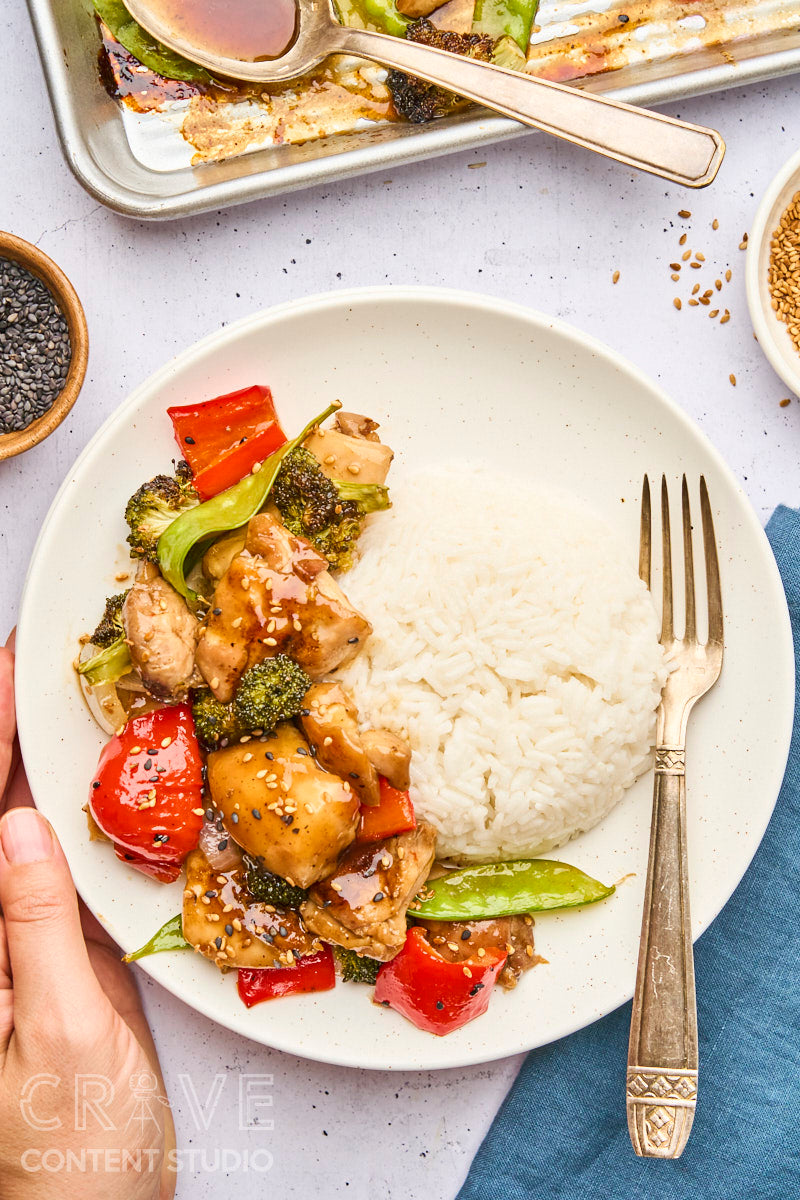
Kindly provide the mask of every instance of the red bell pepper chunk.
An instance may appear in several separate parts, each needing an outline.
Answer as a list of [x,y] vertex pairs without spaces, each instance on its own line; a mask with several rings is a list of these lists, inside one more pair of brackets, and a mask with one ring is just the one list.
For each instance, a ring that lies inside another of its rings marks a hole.
[[507,954],[497,948],[488,948],[483,958],[469,958],[456,963],[448,962],[431,946],[422,927],[416,926],[409,929],[403,950],[392,960],[381,967],[378,973],[374,996],[376,1001],[394,1008],[420,1029],[441,1036],[459,1028],[486,1011],[494,984],[507,958]]
[[357,841],[377,841],[415,829],[417,822],[409,792],[392,787],[383,776],[379,776],[379,804],[371,806],[362,805],[360,824],[357,836]]
[[331,990],[335,985],[335,975],[334,960],[330,947],[326,945],[317,953],[305,956],[289,967],[258,968],[242,968],[238,969],[237,988],[240,998],[248,1008],[267,1000],[290,995]]
[[278,420],[270,388],[255,385],[202,403],[168,408],[178,444],[193,473],[195,487],[202,499],[208,499],[232,486],[252,471],[256,463],[261,463],[287,440]]
[[203,786],[201,757],[190,706],[182,704],[156,710],[133,718],[104,746],[90,790],[89,801],[90,811],[99,828],[112,840],[118,857],[137,869],[164,882],[172,882],[178,877],[183,859],[198,843],[202,822]]

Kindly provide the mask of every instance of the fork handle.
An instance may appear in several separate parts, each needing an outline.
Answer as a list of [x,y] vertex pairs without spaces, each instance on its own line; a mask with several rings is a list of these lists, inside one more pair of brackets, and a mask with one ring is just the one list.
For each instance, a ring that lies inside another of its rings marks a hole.
[[694,969],[689,906],[686,832],[685,748],[660,746],[656,751],[652,825],[639,956],[633,1006],[628,1059],[626,1101],[629,1132],[634,1149],[639,1156],[675,1159],[681,1155],[692,1127],[697,1091],[698,1048]]
[[718,131],[690,124],[579,89],[400,38],[361,29],[337,26],[330,34],[329,50],[354,54],[425,79],[512,118],[626,164],[694,188],[707,186],[714,179],[725,152],[725,144]]

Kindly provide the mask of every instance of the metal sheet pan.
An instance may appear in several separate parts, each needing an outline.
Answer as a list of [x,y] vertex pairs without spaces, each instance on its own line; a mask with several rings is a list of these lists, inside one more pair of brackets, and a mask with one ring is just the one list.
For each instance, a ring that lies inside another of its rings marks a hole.
[[[293,145],[274,145],[222,161],[156,170],[134,152],[120,104],[111,99],[99,79],[97,29],[89,0],[27,0],[60,139],[69,166],[88,192],[119,213],[139,219],[167,219],[219,208],[522,135],[530,131],[516,123],[475,109],[423,126],[392,123]],[[800,71],[799,0],[691,0],[542,0],[529,52],[528,70],[647,106]]]

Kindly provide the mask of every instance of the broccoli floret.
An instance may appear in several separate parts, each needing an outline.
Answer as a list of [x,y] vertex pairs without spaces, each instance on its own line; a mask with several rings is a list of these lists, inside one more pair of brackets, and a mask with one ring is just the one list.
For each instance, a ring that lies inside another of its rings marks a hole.
[[365,956],[359,956],[355,950],[334,946],[333,951],[343,981],[374,985],[376,981],[378,972],[382,963],[378,960]]
[[127,539],[133,557],[157,562],[157,546],[160,537],[178,516],[200,504],[201,500],[193,485],[191,471],[187,463],[182,461],[177,464],[174,476],[158,475],[141,486],[128,501],[125,511],[125,519],[131,529]]
[[219,701],[209,689],[198,689],[192,695],[192,709],[196,735],[202,747],[207,751],[215,750],[223,739],[234,739],[245,733],[234,716],[232,704],[225,704]]
[[[465,104],[464,99],[436,85],[392,69],[388,76],[387,81],[397,113],[413,123],[423,123],[452,113]],[[492,61],[495,43],[493,38],[485,34],[460,34],[436,28],[429,20],[421,19],[411,23],[406,30],[407,39],[450,52],[488,62]]]
[[260,902],[290,909],[298,909],[307,897],[307,891],[266,870],[257,859],[246,855],[244,859],[247,888],[255,899]]
[[122,607],[128,592],[124,592],[107,598],[103,615],[97,627],[91,636],[91,643],[99,647],[108,647],[125,634],[122,621]]
[[345,571],[352,565],[355,546],[361,531],[365,514],[389,507],[388,489],[384,485],[352,483],[328,479],[313,453],[302,447],[298,447],[285,456],[270,496],[280,512],[283,522],[291,532],[308,540],[327,560],[334,570]]
[[298,664],[286,655],[279,654],[252,667],[243,674],[232,702],[234,716],[244,728],[271,731],[278,722],[292,718],[301,710],[303,698],[311,685],[311,679]]
[[231,740],[257,729],[267,732],[272,731],[278,722],[291,719],[300,711],[303,699],[312,681],[297,663],[286,655],[277,655],[247,670],[243,675],[232,701],[226,704],[216,699],[210,690],[202,689],[194,692],[193,713],[198,740],[207,751],[217,748],[223,739]]

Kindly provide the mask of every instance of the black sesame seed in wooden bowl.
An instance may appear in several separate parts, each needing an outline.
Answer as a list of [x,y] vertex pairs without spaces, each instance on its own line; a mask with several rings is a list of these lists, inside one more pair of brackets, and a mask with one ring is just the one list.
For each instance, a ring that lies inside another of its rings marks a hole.
[[18,454],[46,438],[65,417],[75,402],[85,375],[88,353],[88,335],[82,307],[75,291],[62,271],[42,251],[14,235],[0,231],[0,460]]

